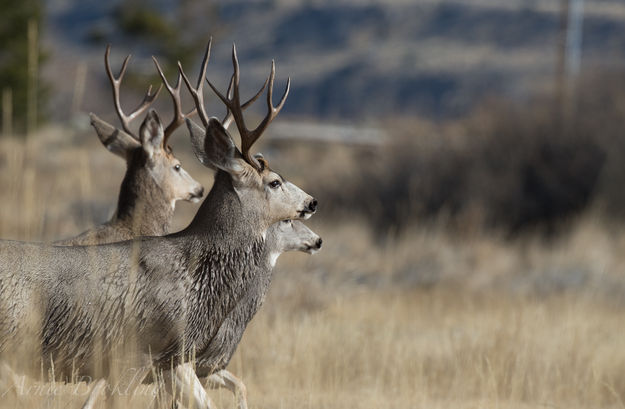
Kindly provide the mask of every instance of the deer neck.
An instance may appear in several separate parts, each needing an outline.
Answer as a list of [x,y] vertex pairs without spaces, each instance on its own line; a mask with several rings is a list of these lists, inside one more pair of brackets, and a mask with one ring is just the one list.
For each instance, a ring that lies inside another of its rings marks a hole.
[[[241,291],[249,277],[249,272],[257,269],[264,264],[265,238],[265,232],[262,226],[261,218],[255,209],[245,209],[232,184],[230,177],[226,172],[217,171],[213,187],[188,228],[177,234],[191,239],[194,243],[187,247],[192,249],[188,255],[188,259],[194,261],[195,266],[191,269],[196,280],[203,280],[207,272],[220,276],[224,282],[230,283],[229,289],[236,292]],[[206,299],[210,300],[224,297],[237,299],[233,292],[229,294],[212,294]]]
[[213,370],[226,367],[240,340],[247,325],[261,306],[271,283],[272,273],[268,245],[277,248],[277,243],[267,236],[261,221],[261,213],[245,209],[227,174],[218,173],[212,189],[189,228],[195,236],[205,236],[202,240],[197,240],[187,255],[192,265],[192,282],[189,299],[199,300],[190,310],[186,336],[197,350],[197,365]]
[[[229,359],[230,353],[228,349],[239,342],[230,342],[239,339],[246,324],[258,308],[269,285],[271,269],[266,266],[265,231],[262,210],[245,208],[228,173],[218,171],[212,188],[188,227],[182,231],[168,236],[182,251],[180,261],[189,275],[186,299],[189,304],[186,317],[185,332],[188,347],[197,348],[199,363],[214,368],[223,364],[214,360],[215,356]],[[176,344],[172,348],[179,350],[181,345]]]
[[189,310],[185,336],[197,351],[199,365],[214,368],[223,366],[222,358],[228,360],[232,353],[228,348],[235,347],[246,324],[257,309],[270,280],[266,276],[269,269],[265,268],[265,239],[259,217],[246,210],[233,187],[229,175],[218,172],[212,189],[190,225],[181,235],[190,235],[188,245],[184,246],[191,276],[188,299],[197,301],[193,302]]
[[135,155],[129,163],[125,176],[121,184],[117,208],[115,213],[109,224],[132,231],[133,236],[159,236],[167,234],[174,212],[172,202],[150,174],[145,163],[146,159],[144,155]]
[[218,241],[228,248],[237,248],[247,242],[260,240],[264,241],[267,226],[263,225],[262,210],[245,208],[233,185],[230,177],[226,172],[217,171],[212,189],[200,207],[195,217],[185,232],[201,236],[210,241]]

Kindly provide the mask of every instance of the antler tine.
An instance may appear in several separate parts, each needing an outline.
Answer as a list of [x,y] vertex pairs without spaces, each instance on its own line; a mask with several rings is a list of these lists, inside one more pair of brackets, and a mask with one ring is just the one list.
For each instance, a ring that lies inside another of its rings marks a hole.
[[290,89],[290,78],[288,78],[284,93],[281,98],[279,104],[274,108],[272,100],[273,92],[273,88],[275,76],[275,63],[272,59],[271,71],[268,80],[267,101],[268,113],[257,127],[251,131],[247,131],[247,135],[244,139],[242,136],[242,153],[250,163],[253,159],[249,151],[251,147],[258,139],[260,137],[267,127],[280,111],[284,105]]
[[[258,168],[258,164],[249,151],[251,147],[282,108],[284,104],[290,88],[290,77],[287,83],[285,91],[277,107],[274,107],[272,102],[273,86],[275,75],[275,64],[272,60],[272,67],[270,75],[259,92],[243,105],[240,104],[239,91],[239,83],[240,73],[237,55],[235,46],[233,45],[232,59],[234,72],[231,78],[227,93],[227,97],[223,96],[213,85],[210,81],[206,80],[211,88],[226,106],[228,110],[227,114],[222,123],[226,127],[234,119],[241,137],[242,153],[247,162]],[[267,104],[269,112],[257,127],[252,130],[247,129],[242,113],[242,110],[246,108],[258,98],[268,84]]]
[[110,65],[109,58],[111,47],[109,43],[106,48],[105,53],[104,59],[106,72],[111,84],[113,91],[114,104],[116,109],[117,114],[122,124],[124,130],[131,135],[134,135],[129,129],[128,123],[125,116],[122,111],[120,102],[119,93],[119,89],[121,81],[125,73],[129,60],[131,56],[130,54],[125,58],[119,73],[116,78],[113,73]]
[[[256,94],[243,104],[241,106],[242,110],[245,110],[261,96],[268,83],[267,79],[264,84]],[[227,113],[222,122],[222,126],[227,129],[232,122],[234,118],[231,111],[227,106]],[[233,86],[234,80],[234,76],[232,76],[227,92],[228,99],[232,98],[231,90]]]
[[166,146],[168,137],[183,123],[185,119],[191,116],[197,112],[195,108],[185,115],[182,110],[181,97],[180,93],[182,82],[180,73],[179,73],[174,87],[171,86],[167,80],[155,56],[152,56],[153,60],[165,87],[169,93],[171,95],[174,107],[174,116],[169,125],[165,128],[164,135],[164,145]]
[[[207,79],[206,80],[209,86],[218,97],[226,106],[229,111],[232,111],[236,104],[234,104],[234,97],[235,96],[231,97],[231,91],[234,87],[234,92],[238,98],[238,62],[236,56],[236,48],[233,43],[233,58],[234,72],[231,77],[229,85],[227,91],[227,97],[220,93],[212,83]],[[234,114],[235,121],[238,115]]]
[[210,56],[212,41],[212,36],[209,40],[203,59],[196,87],[192,87],[190,82],[183,70],[180,62],[178,62],[179,71],[196,104],[197,112],[201,120],[206,128],[208,125],[208,116],[204,108],[203,91],[204,77],[205,79],[207,66]]
[[162,88],[162,83],[154,94],[151,94],[152,86],[150,85],[142,101],[136,109],[131,114],[127,115],[122,111],[120,100],[120,86],[126,71],[131,55],[129,54],[124,60],[121,68],[117,77],[113,74],[109,60],[111,46],[110,44],[106,47],[104,59],[106,72],[111,84],[113,91],[114,104],[116,109],[117,114],[122,124],[122,128],[130,135],[138,139],[136,135],[130,130],[129,123],[148,108],[158,96]]
[[160,84],[157,90],[151,95],[152,85],[149,85],[148,89],[142,101],[132,113],[127,116],[129,122],[133,120],[147,110],[149,107],[158,96],[162,90],[163,84]]

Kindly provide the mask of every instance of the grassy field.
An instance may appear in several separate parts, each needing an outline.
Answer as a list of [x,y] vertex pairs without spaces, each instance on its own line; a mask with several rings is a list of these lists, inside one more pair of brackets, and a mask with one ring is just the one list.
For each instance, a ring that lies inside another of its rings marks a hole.
[[249,330],[232,367],[246,379],[253,404],[259,407],[353,408],[504,408],[559,407],[578,408],[623,407],[625,356],[617,330],[625,323],[620,309],[572,296],[559,296],[543,300],[486,293],[468,295],[456,290],[414,290],[412,291],[368,292],[336,298],[316,312],[285,314],[282,306],[270,305],[255,321]]
[[[298,254],[285,255],[278,262],[272,288],[263,309],[251,323],[229,368],[247,384],[250,408],[621,408],[625,407],[625,350],[621,330],[625,324],[624,234],[606,228],[589,213],[575,222],[568,235],[553,243],[532,236],[509,242],[490,232],[475,232],[458,236],[438,227],[411,230],[401,237],[382,242],[373,238],[368,227],[357,220],[325,221],[322,208],[309,225],[324,237],[324,249],[314,257]],[[74,235],[94,222],[106,219],[114,207],[116,192],[123,173],[123,163],[103,149],[93,134],[77,135],[63,129],[47,129],[26,143],[12,139],[0,141],[0,185],[5,197],[0,203],[0,237],[24,240],[50,240]],[[8,396],[0,402],[0,407],[46,408],[81,407],[87,385],[47,385],[27,391],[26,396]],[[212,175],[192,158],[179,138],[172,142],[186,169],[208,189]],[[117,407],[151,407],[151,397],[143,395],[119,400]],[[195,205],[179,205],[175,228],[183,227],[195,213]],[[236,407],[231,394],[226,391],[210,391],[219,407]],[[288,176],[302,177],[290,165],[270,156],[269,161]],[[301,168],[314,166],[300,161]]]

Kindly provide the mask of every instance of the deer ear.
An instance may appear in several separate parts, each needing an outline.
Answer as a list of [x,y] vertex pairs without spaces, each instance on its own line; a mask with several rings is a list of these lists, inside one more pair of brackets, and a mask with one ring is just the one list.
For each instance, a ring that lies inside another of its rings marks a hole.
[[254,157],[258,163],[260,167],[260,170],[261,172],[268,168],[269,168],[268,162],[266,161],[261,153],[258,153],[254,155]]
[[221,169],[233,175],[239,175],[245,168],[246,164],[228,132],[217,118],[213,117],[209,119],[209,124],[205,130],[189,119],[186,120],[191,136],[191,140],[194,153],[200,162],[204,165],[215,170]]
[[163,127],[158,116],[154,110],[150,110],[141,125],[139,135],[140,133],[141,145],[150,158],[159,150],[163,148],[164,132]]
[[134,138],[123,131],[116,128],[92,113],[90,113],[91,124],[95,130],[101,142],[108,150],[126,160],[128,152],[140,146],[140,145]]
[[205,129],[199,126],[194,122],[187,118],[186,123],[189,130],[190,134],[192,149],[198,160],[204,165],[215,170],[217,170],[211,164],[207,153],[205,150],[204,141],[206,133]]

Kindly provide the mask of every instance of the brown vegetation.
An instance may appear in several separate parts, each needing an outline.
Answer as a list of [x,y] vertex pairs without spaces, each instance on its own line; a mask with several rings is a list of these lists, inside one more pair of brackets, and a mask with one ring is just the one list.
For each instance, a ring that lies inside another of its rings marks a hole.
[[[415,223],[399,236],[391,235],[381,242],[365,222],[367,216],[355,206],[354,217],[337,218],[336,206],[322,200],[320,214],[309,223],[324,239],[324,250],[316,256],[286,255],[279,261],[268,301],[249,328],[229,369],[242,377],[248,388],[251,407],[357,408],[458,408],[621,407],[625,398],[625,359],[619,335],[625,309],[622,248],[625,238],[616,228],[607,229],[598,213],[586,212],[567,228],[568,234],[547,241],[529,233],[512,240],[499,230],[484,229],[480,223],[464,230],[452,229],[443,214],[425,224]],[[109,216],[123,172],[121,161],[103,150],[93,134],[75,135],[65,129],[49,129],[25,143],[8,139],[0,142],[0,185],[5,193],[0,214],[0,237],[30,240],[51,240],[71,235]],[[302,186],[314,185],[313,194],[330,196],[324,189],[359,176],[360,162],[372,153],[347,149],[316,150],[292,148],[296,157],[275,154],[272,163]],[[79,407],[87,386],[43,384],[21,396],[3,401],[2,407]],[[419,151],[403,150],[406,156],[461,151],[464,145],[448,135],[438,142],[417,139]],[[172,141],[187,170],[206,186],[211,186],[211,175],[192,159],[181,137]],[[154,390],[146,386],[138,397],[119,399],[119,407],[148,407]],[[178,210],[176,227],[185,226],[197,208],[187,203]],[[235,407],[230,392],[214,391],[210,393],[221,407]],[[425,175],[444,163],[432,159],[420,165]],[[378,163],[372,169],[385,172]],[[320,174],[306,173],[317,168]]]
[[[388,122],[386,128],[391,134],[391,143],[381,149],[367,149],[351,155],[351,168],[342,169],[341,177],[311,180],[320,192],[321,202],[327,204],[329,213],[337,217],[357,214],[373,222],[378,233],[384,236],[390,231],[401,232],[433,221],[438,224],[443,217],[447,226],[459,231],[487,229],[502,232],[508,237],[516,237],[527,231],[536,231],[553,235],[566,230],[574,219],[593,208],[608,220],[623,220],[625,201],[621,187],[625,173],[625,147],[621,123],[625,115],[624,76],[605,73],[584,78],[578,89],[578,102],[563,110],[549,98],[537,98],[520,104],[498,99],[487,100],[471,115],[461,120],[436,123],[405,119]],[[324,163],[344,162],[343,153],[325,152]]]

